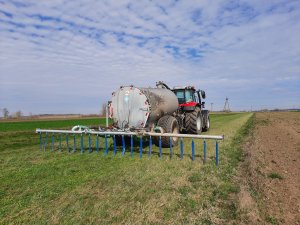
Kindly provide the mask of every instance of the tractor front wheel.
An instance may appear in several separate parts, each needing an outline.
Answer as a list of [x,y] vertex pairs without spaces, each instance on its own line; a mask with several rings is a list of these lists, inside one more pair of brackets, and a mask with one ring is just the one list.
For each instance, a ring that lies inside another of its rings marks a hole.
[[208,131],[210,127],[210,118],[208,114],[206,118],[204,118],[205,123],[204,121],[204,124],[203,131]]

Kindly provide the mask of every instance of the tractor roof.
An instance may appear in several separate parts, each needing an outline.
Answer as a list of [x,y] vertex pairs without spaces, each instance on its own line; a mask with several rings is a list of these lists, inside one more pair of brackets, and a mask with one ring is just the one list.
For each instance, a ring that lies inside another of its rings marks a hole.
[[173,87],[173,90],[180,90],[184,89],[191,90],[196,90],[194,86],[177,86]]

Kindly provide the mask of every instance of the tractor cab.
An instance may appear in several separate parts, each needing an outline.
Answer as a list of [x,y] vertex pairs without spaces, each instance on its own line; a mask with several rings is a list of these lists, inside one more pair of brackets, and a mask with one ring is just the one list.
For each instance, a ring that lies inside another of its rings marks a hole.
[[175,87],[171,90],[174,92],[178,99],[179,105],[183,110],[188,111],[194,110],[196,106],[201,107],[199,108],[204,108],[204,102],[201,102],[201,97],[204,98],[205,98],[205,92],[201,90],[196,91],[196,89],[192,86],[185,86],[183,87]]

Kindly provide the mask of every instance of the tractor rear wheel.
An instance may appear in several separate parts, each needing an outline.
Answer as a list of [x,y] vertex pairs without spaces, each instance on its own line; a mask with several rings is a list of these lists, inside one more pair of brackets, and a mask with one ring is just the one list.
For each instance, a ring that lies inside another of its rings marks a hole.
[[[167,115],[165,116],[164,116],[158,120],[157,126],[161,127],[165,133],[179,134],[179,127],[178,122],[175,117]],[[161,137],[162,143],[162,147],[170,147],[170,137]],[[178,137],[171,137],[172,141],[172,146],[176,146],[178,143]],[[157,142],[158,144],[158,139]]]
[[186,132],[189,134],[201,134],[202,128],[202,118],[200,109],[197,106],[193,112],[186,112],[185,120],[185,124]]

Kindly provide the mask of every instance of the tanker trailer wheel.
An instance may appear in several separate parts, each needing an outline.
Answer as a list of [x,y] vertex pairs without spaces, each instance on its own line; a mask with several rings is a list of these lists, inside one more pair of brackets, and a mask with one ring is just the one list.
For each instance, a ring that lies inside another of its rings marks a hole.
[[[164,116],[158,120],[157,126],[162,127],[165,133],[169,133],[178,134],[179,132],[179,127],[178,122],[175,117],[167,115],[165,116]],[[170,137],[161,137],[162,143],[162,147],[170,147]],[[172,139],[172,146],[176,146],[178,143],[178,137],[171,137]],[[158,137],[156,141],[157,143],[158,146]]]
[[[116,145],[118,146],[122,146],[123,144],[122,139],[122,135],[117,135],[115,136],[116,140]],[[124,136],[124,138],[125,146],[129,146],[130,144],[131,139],[130,136]]]
[[202,118],[200,109],[197,106],[193,112],[186,112],[185,120],[185,124],[186,132],[189,134],[201,134],[202,128]]

